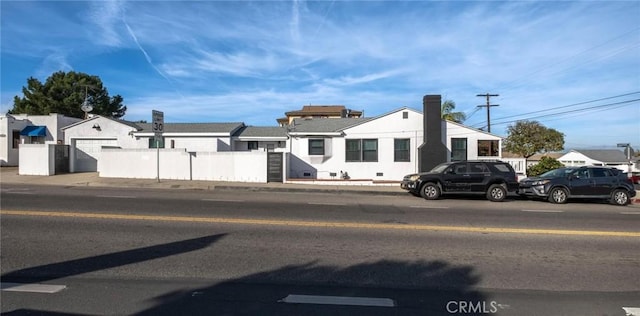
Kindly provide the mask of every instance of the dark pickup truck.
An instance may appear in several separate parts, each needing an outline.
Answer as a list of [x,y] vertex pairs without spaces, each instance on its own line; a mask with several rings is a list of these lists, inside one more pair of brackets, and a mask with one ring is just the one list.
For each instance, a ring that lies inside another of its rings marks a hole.
[[426,199],[433,200],[440,198],[443,194],[454,193],[460,194],[461,193],[484,194],[489,200],[498,202],[503,201],[506,197],[508,192],[515,192],[518,188],[518,182],[516,173],[512,167],[508,163],[500,161],[462,161],[458,162],[451,162],[438,165],[429,172],[423,173],[412,174],[405,176],[401,184],[401,188],[406,190],[416,196],[421,196]]

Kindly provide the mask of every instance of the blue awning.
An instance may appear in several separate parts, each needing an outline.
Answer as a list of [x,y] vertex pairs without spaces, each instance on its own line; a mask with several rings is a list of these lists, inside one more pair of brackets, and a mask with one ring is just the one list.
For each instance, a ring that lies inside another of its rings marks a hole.
[[27,136],[46,136],[46,126],[26,126],[20,133],[20,135]]

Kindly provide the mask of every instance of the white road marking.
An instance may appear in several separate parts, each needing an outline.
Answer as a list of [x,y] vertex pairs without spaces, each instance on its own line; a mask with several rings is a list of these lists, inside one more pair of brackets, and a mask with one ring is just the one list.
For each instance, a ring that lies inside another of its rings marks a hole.
[[226,199],[202,199],[202,201],[219,202],[244,202],[244,200],[240,200]]
[[640,316],[640,307],[622,307],[622,309],[626,312],[626,316]]
[[306,204],[313,205],[318,205],[335,206],[345,206],[348,204],[342,203],[320,203],[310,202]]
[[562,213],[565,211],[557,210],[536,210],[532,209],[530,210],[524,209],[526,210],[520,210],[523,212],[527,212],[544,213]]
[[409,207],[414,208],[431,209],[447,209],[450,207],[444,206],[417,206],[413,205],[415,206],[411,206]]
[[303,295],[291,294],[278,302],[297,304],[311,304],[334,305],[366,306],[385,307],[395,307],[395,303],[392,299],[386,298],[353,297],[339,296],[325,296]]
[[113,198],[130,199],[135,199],[138,197],[132,196],[127,196],[109,195],[97,195],[97,197],[108,198]]
[[7,283],[6,283],[1,283],[0,287],[2,291],[18,292],[41,293],[52,294],[61,291],[67,287],[64,285],[38,284],[34,283],[34,284]]
[[622,212],[619,214],[630,215],[640,215],[640,212]]

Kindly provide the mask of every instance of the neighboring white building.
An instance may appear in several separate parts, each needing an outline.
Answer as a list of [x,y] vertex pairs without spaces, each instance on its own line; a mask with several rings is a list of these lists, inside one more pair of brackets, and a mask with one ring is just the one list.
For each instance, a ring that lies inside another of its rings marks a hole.
[[571,150],[557,159],[566,166],[608,166],[617,168],[625,172],[629,172],[632,164],[621,150],[612,149],[590,150]]
[[64,141],[64,133],[63,128],[74,123],[81,121],[81,119],[69,117],[59,114],[53,113],[49,115],[6,114],[8,115],[0,115],[0,164],[3,166],[17,166],[19,163],[19,148],[20,144],[62,144]]
[[[418,172],[418,148],[423,142],[423,113],[405,107],[374,118],[328,118],[296,119],[289,125],[290,147],[288,179],[342,179],[347,175],[351,179],[364,179],[388,181],[397,181],[407,174]],[[448,150],[448,160],[500,159],[501,137],[441,119],[442,139]]]
[[[98,171],[98,164],[102,147],[112,147],[130,149],[156,148],[156,142],[150,123],[137,123],[114,119],[96,115],[88,119],[66,127],[65,132],[66,143],[71,145],[70,172],[83,172]],[[165,123],[163,135],[159,142],[159,148],[176,149],[183,149],[189,152],[217,152],[232,151],[232,136],[246,125],[242,123]]]
[[233,135],[232,140],[232,151],[255,151],[278,152],[285,152],[287,149],[287,142],[288,138],[286,129],[282,127],[244,126]]

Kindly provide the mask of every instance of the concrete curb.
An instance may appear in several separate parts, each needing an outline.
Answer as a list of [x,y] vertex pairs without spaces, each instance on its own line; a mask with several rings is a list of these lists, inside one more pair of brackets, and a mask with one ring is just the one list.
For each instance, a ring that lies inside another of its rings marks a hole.
[[17,168],[11,168],[3,167],[0,180],[0,184],[18,184],[45,185],[69,187],[111,187],[153,189],[193,190],[220,191],[236,191],[240,190],[248,192],[282,192],[305,193],[347,194],[370,195],[402,196],[409,194],[397,186],[370,186],[334,185],[322,185],[287,183],[253,183],[189,180],[163,180],[159,181],[151,179],[109,178],[101,178],[95,173],[57,175],[51,176],[29,176],[17,174]]

